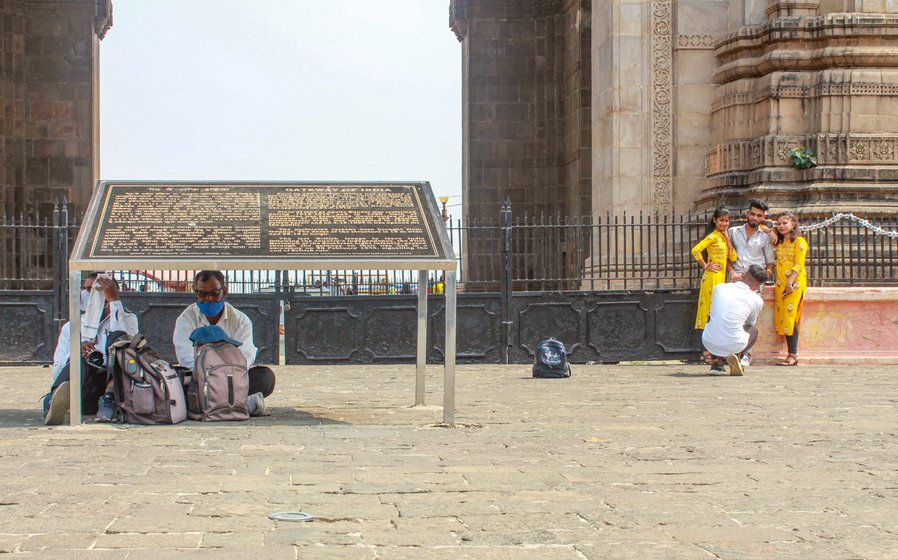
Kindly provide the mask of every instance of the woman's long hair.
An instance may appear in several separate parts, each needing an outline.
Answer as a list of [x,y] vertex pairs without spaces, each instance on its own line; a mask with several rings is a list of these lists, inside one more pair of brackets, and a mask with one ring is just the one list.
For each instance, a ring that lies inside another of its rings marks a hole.
[[[799,229],[799,221],[796,215],[790,211],[785,211],[778,213],[775,219],[778,223],[779,217],[789,217],[795,226],[790,233],[789,236],[790,241],[794,242],[799,237],[803,237]],[[780,233],[778,228],[775,228],[776,234],[780,242],[786,237]]]
[[721,217],[730,215],[730,211],[725,207],[721,206],[721,207],[716,208],[710,220],[706,229],[705,236],[710,234],[717,229],[716,228],[715,220]]

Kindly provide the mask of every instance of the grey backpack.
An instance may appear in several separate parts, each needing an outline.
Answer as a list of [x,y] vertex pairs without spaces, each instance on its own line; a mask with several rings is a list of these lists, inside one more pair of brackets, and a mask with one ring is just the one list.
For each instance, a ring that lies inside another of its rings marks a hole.
[[121,333],[109,347],[107,361],[107,371],[113,376],[114,392],[117,404],[117,417],[121,422],[137,424],[178,424],[187,418],[186,399],[180,377],[168,362],[160,358],[148,344],[143,335],[137,333],[133,338]]
[[194,371],[188,390],[188,414],[191,419],[206,421],[232,421],[247,420],[249,416],[246,406],[249,386],[248,370],[245,358],[237,346],[225,341],[217,341],[198,345],[194,347],[195,357]]

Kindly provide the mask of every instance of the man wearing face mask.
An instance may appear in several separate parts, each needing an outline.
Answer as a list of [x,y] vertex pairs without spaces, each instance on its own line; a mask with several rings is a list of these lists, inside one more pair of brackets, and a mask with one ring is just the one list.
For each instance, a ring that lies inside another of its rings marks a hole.
[[253,337],[253,325],[248,317],[225,301],[228,292],[224,275],[218,270],[204,270],[197,273],[194,280],[194,290],[198,301],[187,307],[177,319],[173,336],[173,341],[180,368],[192,371],[195,365],[194,346],[189,336],[196,328],[214,325],[220,327],[227,336],[241,343],[238,348],[244,356],[249,367],[249,397],[247,401],[247,407],[251,416],[259,416],[265,413],[264,397],[270,396],[275,386],[275,374],[269,367],[254,365],[257,352]]
[[[96,413],[98,422],[111,422],[115,411],[115,401],[112,392],[112,380],[108,379],[105,364],[109,334],[115,331],[122,331],[133,337],[138,331],[138,319],[136,315],[125,310],[120,300],[118,284],[113,278],[92,274],[91,290],[100,292],[105,300],[105,307],[99,316],[99,322],[94,324],[96,331],[87,336],[82,329],[81,357],[82,393],[82,412],[87,415]],[[67,321],[62,327],[54,354],[52,370],[53,382],[50,392],[45,395],[43,405],[45,425],[61,425],[69,411],[69,375],[71,339],[70,325]],[[82,327],[85,327],[86,317],[91,314],[87,313],[82,316]]]

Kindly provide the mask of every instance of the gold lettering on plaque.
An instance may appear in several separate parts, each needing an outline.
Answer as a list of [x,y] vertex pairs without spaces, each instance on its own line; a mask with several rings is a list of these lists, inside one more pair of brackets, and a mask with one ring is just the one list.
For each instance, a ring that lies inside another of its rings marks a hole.
[[414,187],[395,185],[306,185],[160,186],[112,185],[93,246],[93,255],[249,256],[264,255],[291,257],[315,256],[435,256],[434,241]]

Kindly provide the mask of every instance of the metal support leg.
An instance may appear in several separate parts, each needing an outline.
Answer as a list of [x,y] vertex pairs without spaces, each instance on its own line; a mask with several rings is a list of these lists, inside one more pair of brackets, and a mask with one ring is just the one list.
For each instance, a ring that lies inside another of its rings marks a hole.
[[417,327],[416,380],[415,403],[416,406],[425,404],[425,374],[427,355],[427,270],[419,270],[418,274],[417,295],[418,293],[417,312]]
[[82,389],[81,358],[81,335],[80,328],[81,318],[80,305],[81,277],[80,272],[75,271],[70,273],[69,284],[69,297],[70,337],[71,341],[69,365],[70,413],[70,425],[74,426],[81,424],[82,417],[81,398]]
[[454,425],[455,401],[455,373],[456,351],[457,302],[457,290],[456,271],[446,271],[445,278],[445,313],[446,321],[445,344],[444,389],[443,422],[450,425]]

